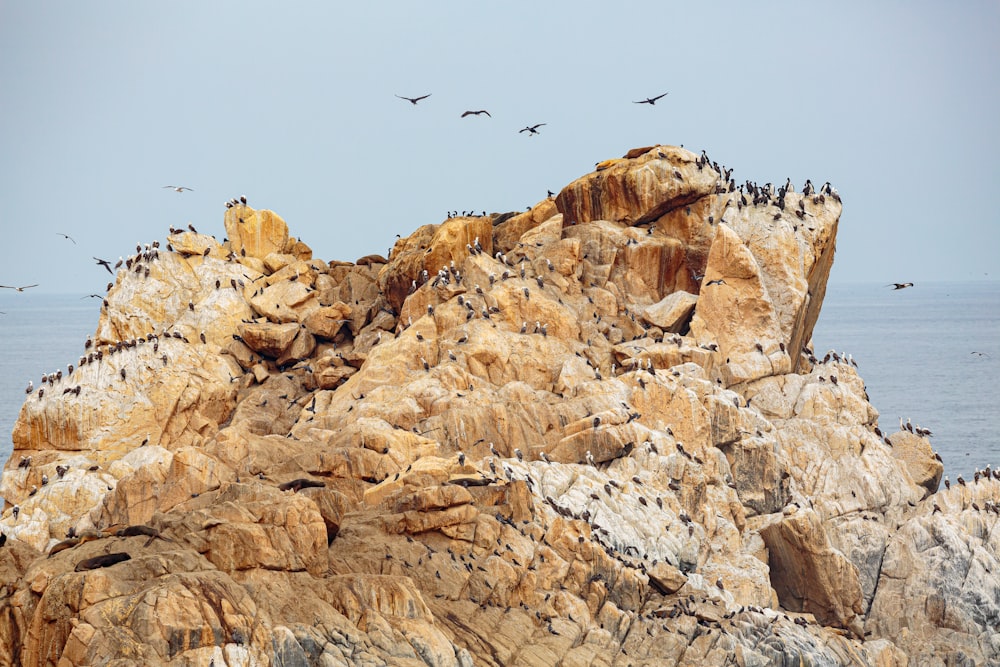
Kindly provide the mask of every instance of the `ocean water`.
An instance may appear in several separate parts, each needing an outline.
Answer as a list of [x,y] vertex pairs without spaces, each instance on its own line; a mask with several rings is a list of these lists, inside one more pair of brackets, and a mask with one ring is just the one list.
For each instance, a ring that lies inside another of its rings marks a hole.
[[[885,432],[895,431],[900,416],[933,430],[932,444],[942,457],[948,474],[970,476],[974,468],[1000,464],[1000,291],[994,281],[925,283],[898,292],[879,284],[830,284],[813,339],[817,357],[832,349],[853,354]],[[41,375],[77,363],[87,337],[96,330],[100,305],[97,299],[72,296],[4,292],[0,300],[0,376],[0,461],[6,461],[12,452],[11,431],[26,397],[24,390],[30,378],[37,388]]]

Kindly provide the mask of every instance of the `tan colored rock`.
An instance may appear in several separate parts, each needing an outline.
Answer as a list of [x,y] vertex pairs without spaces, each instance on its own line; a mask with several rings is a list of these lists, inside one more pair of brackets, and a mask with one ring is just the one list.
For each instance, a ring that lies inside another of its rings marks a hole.
[[307,330],[318,338],[333,339],[345,324],[350,321],[351,307],[343,302],[338,302],[329,306],[317,307],[302,319],[302,323],[306,326]]
[[678,569],[664,562],[660,562],[646,570],[650,580],[651,584],[660,592],[665,595],[676,593],[687,581],[687,577]]
[[289,239],[288,228],[285,222],[274,212],[267,210],[256,210],[244,205],[227,209],[224,222],[226,233],[235,254],[263,259],[272,253],[284,253]]
[[410,291],[412,282],[421,278],[421,272],[426,270],[431,277],[443,267],[450,266],[451,262],[461,266],[470,253],[468,248],[478,239],[486,256],[492,256],[492,240],[493,230],[490,217],[453,217],[438,225],[425,225],[407,239],[400,239],[393,250],[389,263],[379,271],[379,286],[391,306],[398,311]]
[[[556,206],[564,218],[564,224],[570,225],[599,220],[619,221],[634,225],[652,221],[669,211],[688,204],[714,191],[721,175],[710,169],[698,170],[694,164],[697,155],[678,147],[663,146],[636,158],[619,160],[603,169],[578,179],[564,188],[556,198]],[[665,154],[665,158],[660,158],[659,153]]]
[[937,492],[939,487],[944,470],[943,464],[935,458],[934,452],[928,439],[910,433],[906,431],[900,431],[889,436],[892,446],[892,456],[904,462],[908,473],[915,483],[925,488],[927,496]]
[[[812,333],[832,259],[840,206],[836,196],[786,194],[786,214],[730,191],[713,165],[680,148],[648,145],[609,161],[526,213],[452,218],[399,239],[390,256],[325,263],[271,214],[240,205],[227,210],[228,245],[176,233],[179,252],[147,253],[118,274],[102,313],[90,361],[24,403],[0,489],[8,504],[0,519],[0,663],[83,665],[110,659],[125,664],[653,664],[826,664],[983,663],[995,660],[1000,638],[985,619],[995,617],[996,550],[988,538],[998,502],[993,480],[970,481],[924,499],[936,476],[924,440],[884,442],[873,434],[878,417],[854,368],[840,361],[808,362],[797,352]],[[128,552],[130,560],[85,572],[72,571],[85,557]],[[119,528],[138,524],[136,537],[111,537]],[[42,557],[71,530],[81,536]]]
[[808,510],[801,510],[761,529],[761,535],[768,547],[771,572],[771,583],[783,605],[793,610],[810,612],[823,622],[833,624],[856,632],[860,629],[858,617],[862,612],[861,591],[857,569],[841,554],[829,546],[828,539],[816,514]]
[[1000,503],[1000,482],[992,478],[934,494],[922,503],[919,511],[894,533],[884,553],[877,589],[865,627],[866,631],[892,642],[916,664],[965,660],[971,664],[988,664],[1000,655],[1000,637],[994,624],[981,624],[977,619],[997,614],[1000,587],[992,571],[998,559],[997,543],[988,527],[996,525],[997,514],[983,509]]
[[277,366],[284,366],[288,364],[308,358],[312,353],[316,346],[316,341],[314,337],[304,326],[300,326],[296,336],[291,343],[276,360]]
[[528,231],[558,215],[554,199],[546,199],[525,212],[512,215],[508,214],[501,223],[494,222],[493,241],[495,248],[509,253]]
[[251,297],[250,302],[256,314],[265,317],[271,322],[277,323],[300,322],[308,312],[319,307],[316,292],[312,290],[304,283],[283,281],[265,288],[255,296]]
[[288,349],[299,333],[300,325],[294,322],[279,324],[268,322],[260,323],[246,323],[240,326],[240,334],[246,345],[259,354],[271,357],[278,357]]
[[168,236],[167,240],[175,252],[183,256],[194,256],[223,258],[226,254],[222,247],[214,237],[189,231],[182,232]]
[[641,310],[640,314],[645,321],[667,332],[676,333],[682,332],[698,300],[696,296],[683,291],[678,291],[670,294],[658,302]]

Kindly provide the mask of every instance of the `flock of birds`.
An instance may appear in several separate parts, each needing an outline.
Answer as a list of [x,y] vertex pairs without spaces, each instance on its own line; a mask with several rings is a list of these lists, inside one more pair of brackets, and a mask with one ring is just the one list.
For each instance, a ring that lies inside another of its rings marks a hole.
[[[431,97],[431,93],[414,97],[410,97],[396,94],[395,97],[410,102],[413,106],[417,106],[419,102]],[[518,131],[519,134],[527,132],[529,136],[540,134],[538,128],[545,126],[548,123],[537,123],[533,125],[529,125]],[[470,116],[478,116],[483,115],[492,118],[488,110],[482,109],[477,110],[466,110],[459,117],[464,118]],[[653,97],[648,97],[642,100],[632,102],[636,104],[646,104],[653,106],[659,100],[670,93],[664,93]]]

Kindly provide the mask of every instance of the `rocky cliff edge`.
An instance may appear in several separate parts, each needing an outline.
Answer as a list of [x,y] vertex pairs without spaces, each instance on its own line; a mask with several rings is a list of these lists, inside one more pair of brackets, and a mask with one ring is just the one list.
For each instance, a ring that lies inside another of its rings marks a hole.
[[398,239],[388,258],[369,256],[352,263],[322,261],[272,212],[237,204],[225,212],[226,241],[191,230],[172,230],[167,244],[140,247],[119,271],[80,359],[27,397],[13,432],[14,452],[2,475],[0,663],[27,665],[461,665],[800,664],[833,665],[994,664],[1000,660],[999,482],[992,471],[938,493],[942,469],[927,438],[907,430],[884,434],[850,357],[809,347],[833,258],[841,204],[834,188],[737,185],[727,169],[681,148],[654,145],[606,162],[526,212],[450,218]]

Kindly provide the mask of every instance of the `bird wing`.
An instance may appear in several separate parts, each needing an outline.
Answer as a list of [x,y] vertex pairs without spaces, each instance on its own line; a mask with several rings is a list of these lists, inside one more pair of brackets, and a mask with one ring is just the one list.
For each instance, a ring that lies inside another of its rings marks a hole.
[[536,129],[539,127],[546,125],[546,123],[540,123],[535,125],[530,129]]
[[418,102],[419,101],[427,98],[431,96],[431,94],[427,94],[413,99],[414,102]]
[[665,93],[660,95],[656,97],[652,98],[653,103],[654,102],[669,94],[668,92]]
[[518,133],[522,133],[526,131],[531,131],[531,128],[527,127],[518,131],[520,132]]

